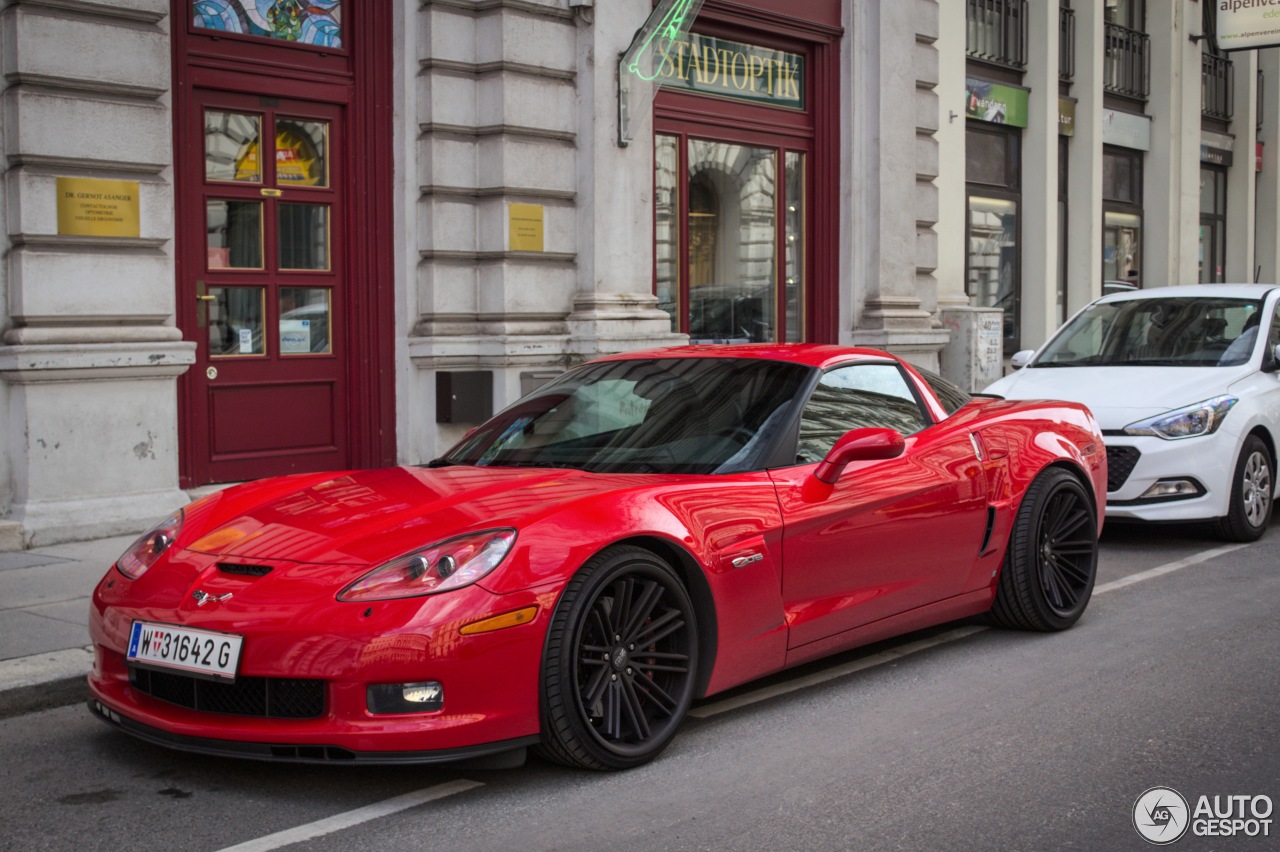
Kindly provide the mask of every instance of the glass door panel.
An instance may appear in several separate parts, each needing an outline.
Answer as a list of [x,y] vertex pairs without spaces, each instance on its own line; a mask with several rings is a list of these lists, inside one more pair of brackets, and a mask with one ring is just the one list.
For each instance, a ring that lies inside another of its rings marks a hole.
[[328,205],[291,203],[281,202],[278,206],[278,218],[279,268],[283,270],[326,270],[330,268]]
[[1018,333],[1019,302],[1016,284],[1018,271],[1018,203],[1014,200],[969,195],[969,227],[968,288],[971,304],[980,307],[998,307],[1004,310],[1004,337],[1006,342],[1017,339]]
[[331,351],[329,334],[331,307],[331,292],[329,288],[305,288],[283,287],[279,291],[279,347],[282,355],[312,354],[327,353]]
[[774,341],[777,326],[778,190],[778,149],[750,147],[714,141],[691,139],[688,145],[688,294],[688,332],[692,341],[711,342]]
[[679,138],[674,136],[658,135],[655,144],[655,293],[658,299],[658,307],[670,314],[672,331],[679,331],[680,303],[680,247],[681,219],[680,215]]
[[262,269],[263,263],[262,204],[258,202],[216,199],[206,201],[207,244],[208,269]]
[[265,302],[265,287],[209,287],[208,326],[210,355],[214,357],[250,356],[265,354],[263,331],[263,321]]
[[1110,211],[1104,211],[1104,222],[1103,273],[1104,281],[1123,281],[1140,286],[1141,274],[1141,218],[1134,214]]
[[276,149],[275,165],[277,183],[282,186],[329,187],[328,142],[329,122],[277,118],[275,135]]
[[205,180],[256,183],[261,183],[263,179],[260,147],[261,129],[261,115],[215,110],[206,110],[204,114],[205,170]]
[[805,221],[805,156],[798,152],[787,152],[785,156],[785,215],[784,274],[785,342],[798,342],[803,340],[805,301],[805,248],[806,244]]

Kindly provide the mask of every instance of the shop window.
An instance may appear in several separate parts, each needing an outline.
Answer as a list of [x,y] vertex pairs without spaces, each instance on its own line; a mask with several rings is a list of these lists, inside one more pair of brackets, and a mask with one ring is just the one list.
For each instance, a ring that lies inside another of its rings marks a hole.
[[979,307],[999,307],[1004,311],[1003,330],[1005,350],[1012,353],[1020,347],[1020,302],[1021,280],[1020,233],[1019,136],[1017,130],[984,125],[969,127],[966,132],[966,173],[968,196],[966,282],[970,303]]
[[1200,172],[1200,189],[1199,278],[1200,283],[1224,282],[1226,224],[1226,193],[1227,171],[1224,167],[1202,166]]
[[[668,57],[658,74],[654,109],[654,291],[660,308],[671,317],[671,329],[699,342],[765,342],[834,341],[838,336],[838,287],[839,129],[839,13],[836,4],[771,2],[746,4],[758,10],[740,19],[723,9],[699,22],[700,30],[667,45]],[[805,36],[793,25],[808,19]]]
[[1141,263],[1142,257],[1142,152],[1133,150],[1105,147],[1103,159],[1103,293],[1118,290],[1142,287]]
[[[777,342],[803,340],[805,251],[804,224],[804,153],[775,148],[740,145],[720,141],[659,135],[655,139],[655,246],[656,288],[660,306],[672,315],[672,329],[686,332],[694,342]],[[686,207],[682,229],[680,208],[682,194]],[[688,175],[683,187],[678,175]]]

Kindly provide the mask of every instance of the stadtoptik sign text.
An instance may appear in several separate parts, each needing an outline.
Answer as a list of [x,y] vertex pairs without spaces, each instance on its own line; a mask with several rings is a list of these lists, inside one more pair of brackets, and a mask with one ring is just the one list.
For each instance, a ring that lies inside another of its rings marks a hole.
[[672,43],[655,81],[664,87],[688,90],[701,94],[742,99],[770,105],[803,109],[805,104],[804,93],[804,56],[718,38],[690,33],[684,40]]

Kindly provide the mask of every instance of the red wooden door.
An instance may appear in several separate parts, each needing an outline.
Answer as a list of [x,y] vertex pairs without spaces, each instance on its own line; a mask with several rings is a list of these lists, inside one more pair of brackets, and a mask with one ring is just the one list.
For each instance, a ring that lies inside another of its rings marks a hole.
[[186,467],[194,484],[245,480],[278,474],[348,467],[347,413],[348,299],[344,249],[348,217],[345,175],[346,104],[194,88],[179,134],[184,191],[179,210],[181,253],[178,294],[186,337],[197,342],[196,364],[187,375]]

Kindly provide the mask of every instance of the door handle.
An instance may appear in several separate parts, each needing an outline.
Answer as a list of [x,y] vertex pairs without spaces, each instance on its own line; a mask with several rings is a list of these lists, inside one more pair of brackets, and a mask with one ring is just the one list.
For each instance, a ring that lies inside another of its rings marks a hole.
[[197,301],[196,316],[196,324],[198,328],[206,328],[208,323],[208,308],[207,303],[216,300],[216,296],[207,294],[206,282],[202,279],[196,279],[196,297]]

